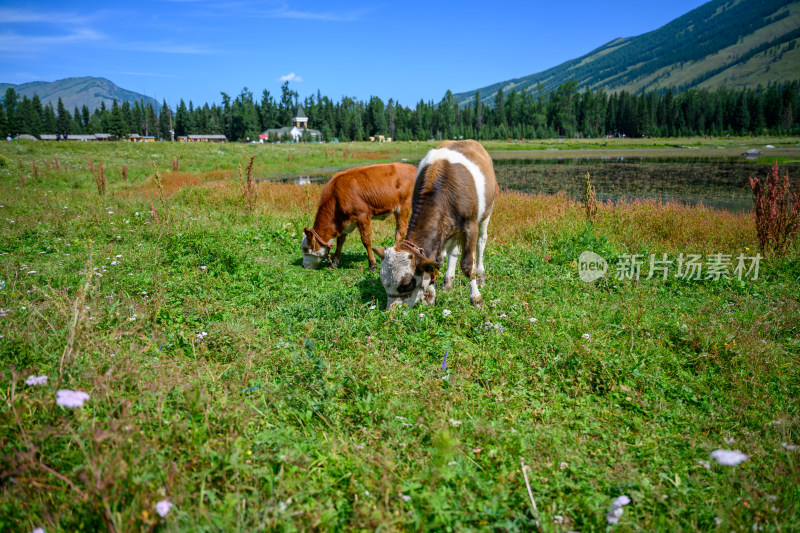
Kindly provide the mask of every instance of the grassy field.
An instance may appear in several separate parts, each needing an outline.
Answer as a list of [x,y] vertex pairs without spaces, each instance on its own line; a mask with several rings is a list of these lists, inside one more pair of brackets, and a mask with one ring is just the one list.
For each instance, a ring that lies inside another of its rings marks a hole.
[[[243,531],[348,530],[521,531],[674,530],[792,531],[800,528],[800,379],[800,253],[761,262],[758,279],[685,280],[680,278],[627,280],[610,276],[590,284],[579,281],[576,260],[587,249],[611,261],[622,254],[754,254],[757,246],[752,216],[656,202],[601,204],[595,224],[587,225],[582,207],[563,197],[501,193],[490,228],[483,309],[472,308],[463,278],[432,307],[382,311],[387,297],[357,237],[347,240],[339,269],[303,270],[299,246],[303,227],[311,224],[320,186],[260,183],[252,211],[244,200],[238,168],[256,153],[255,176],[272,176],[420,156],[435,143],[352,144],[300,146],[38,143],[0,143],[0,354],[2,358],[0,422],[0,531]],[[65,408],[55,403],[58,389],[82,390],[90,396],[81,408]],[[738,449],[750,457],[738,466],[722,466],[709,456],[716,449]],[[606,520],[613,501],[623,494],[631,499],[614,526]],[[393,228],[389,221],[374,224],[375,241],[389,245]],[[108,190],[99,196],[89,161],[98,173],[102,161]],[[795,146],[797,140],[758,139],[758,145]],[[693,140],[653,140],[652,150]],[[489,150],[517,149],[517,143],[486,143]],[[25,385],[30,375],[49,377],[45,385]],[[585,141],[569,148],[602,148]]]

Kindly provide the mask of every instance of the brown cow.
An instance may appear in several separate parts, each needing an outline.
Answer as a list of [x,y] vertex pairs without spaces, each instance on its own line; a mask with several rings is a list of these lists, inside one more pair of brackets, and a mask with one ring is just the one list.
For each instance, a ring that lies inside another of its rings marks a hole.
[[347,235],[358,227],[362,242],[367,251],[369,267],[372,272],[376,265],[371,246],[370,219],[382,220],[393,213],[396,221],[395,244],[405,239],[410,211],[412,191],[417,168],[410,164],[394,163],[353,168],[336,174],[323,188],[313,228],[305,228],[301,245],[303,253],[303,267],[315,269],[326,255],[330,258],[330,251],[336,238],[336,251],[331,262],[334,267],[338,265],[341,250]]
[[435,150],[431,150],[421,162],[415,184],[407,239],[394,247],[374,251],[383,259],[380,278],[387,292],[387,310],[394,302],[402,302],[412,306],[422,299],[429,305],[435,304],[435,282],[445,252],[449,260],[442,290],[452,287],[459,250],[463,249],[460,263],[462,271],[469,280],[471,304],[479,306],[483,300],[477,286],[485,284],[483,256],[488,236],[487,230],[495,199],[499,192],[490,155],[477,141],[446,141]]

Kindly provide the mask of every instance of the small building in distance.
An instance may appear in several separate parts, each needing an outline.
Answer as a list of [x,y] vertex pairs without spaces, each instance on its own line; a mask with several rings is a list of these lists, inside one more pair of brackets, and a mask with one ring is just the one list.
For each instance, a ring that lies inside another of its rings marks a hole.
[[194,135],[180,136],[176,139],[180,142],[206,142],[223,143],[227,142],[226,136],[221,134],[211,134],[207,135]]
[[310,134],[313,140],[317,141],[321,140],[321,131],[308,128],[308,118],[300,104],[295,115],[292,119],[292,127],[288,126],[280,128],[272,128],[264,131],[259,136],[261,142],[267,142],[271,139],[274,141],[278,140],[288,142],[290,139],[294,142],[299,142],[304,133]]

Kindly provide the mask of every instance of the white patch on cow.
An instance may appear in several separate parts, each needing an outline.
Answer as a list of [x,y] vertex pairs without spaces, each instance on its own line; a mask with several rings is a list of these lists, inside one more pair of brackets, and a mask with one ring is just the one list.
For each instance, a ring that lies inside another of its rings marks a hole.
[[477,258],[476,273],[482,284],[485,272],[484,263],[484,253],[488,236],[488,226],[491,215],[490,213],[486,218],[479,223],[479,228],[476,254]]
[[477,220],[482,220],[486,207],[486,180],[485,176],[477,164],[459,152],[446,148],[440,148],[429,151],[421,162],[417,174],[417,178],[419,177],[424,168],[436,161],[444,160],[452,164],[460,164],[466,167],[472,176],[474,181],[478,206],[478,215]]
[[444,280],[444,286],[449,287],[453,282],[458,261],[458,257],[460,252],[460,248],[457,239],[452,238],[445,242],[444,250],[447,255],[447,267]]
[[[323,247],[321,247],[315,251],[310,250],[306,234],[303,234],[301,245],[301,249],[303,253],[303,267],[309,269],[317,268],[324,258],[325,258],[327,250]],[[333,241],[330,242],[331,246]]]

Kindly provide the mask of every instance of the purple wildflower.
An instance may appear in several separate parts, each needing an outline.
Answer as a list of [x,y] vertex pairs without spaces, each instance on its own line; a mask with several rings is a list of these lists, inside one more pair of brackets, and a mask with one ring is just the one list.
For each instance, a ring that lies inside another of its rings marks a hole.
[[158,514],[163,518],[169,513],[173,505],[169,500],[164,499],[156,503],[155,509]]
[[30,386],[34,386],[43,385],[47,383],[48,377],[47,375],[38,376],[34,375],[30,375],[25,381],[26,385]]
[[90,397],[88,394],[82,391],[76,391],[65,389],[57,390],[57,396],[56,401],[57,405],[69,408],[73,408],[82,407],[85,401],[87,401]]

